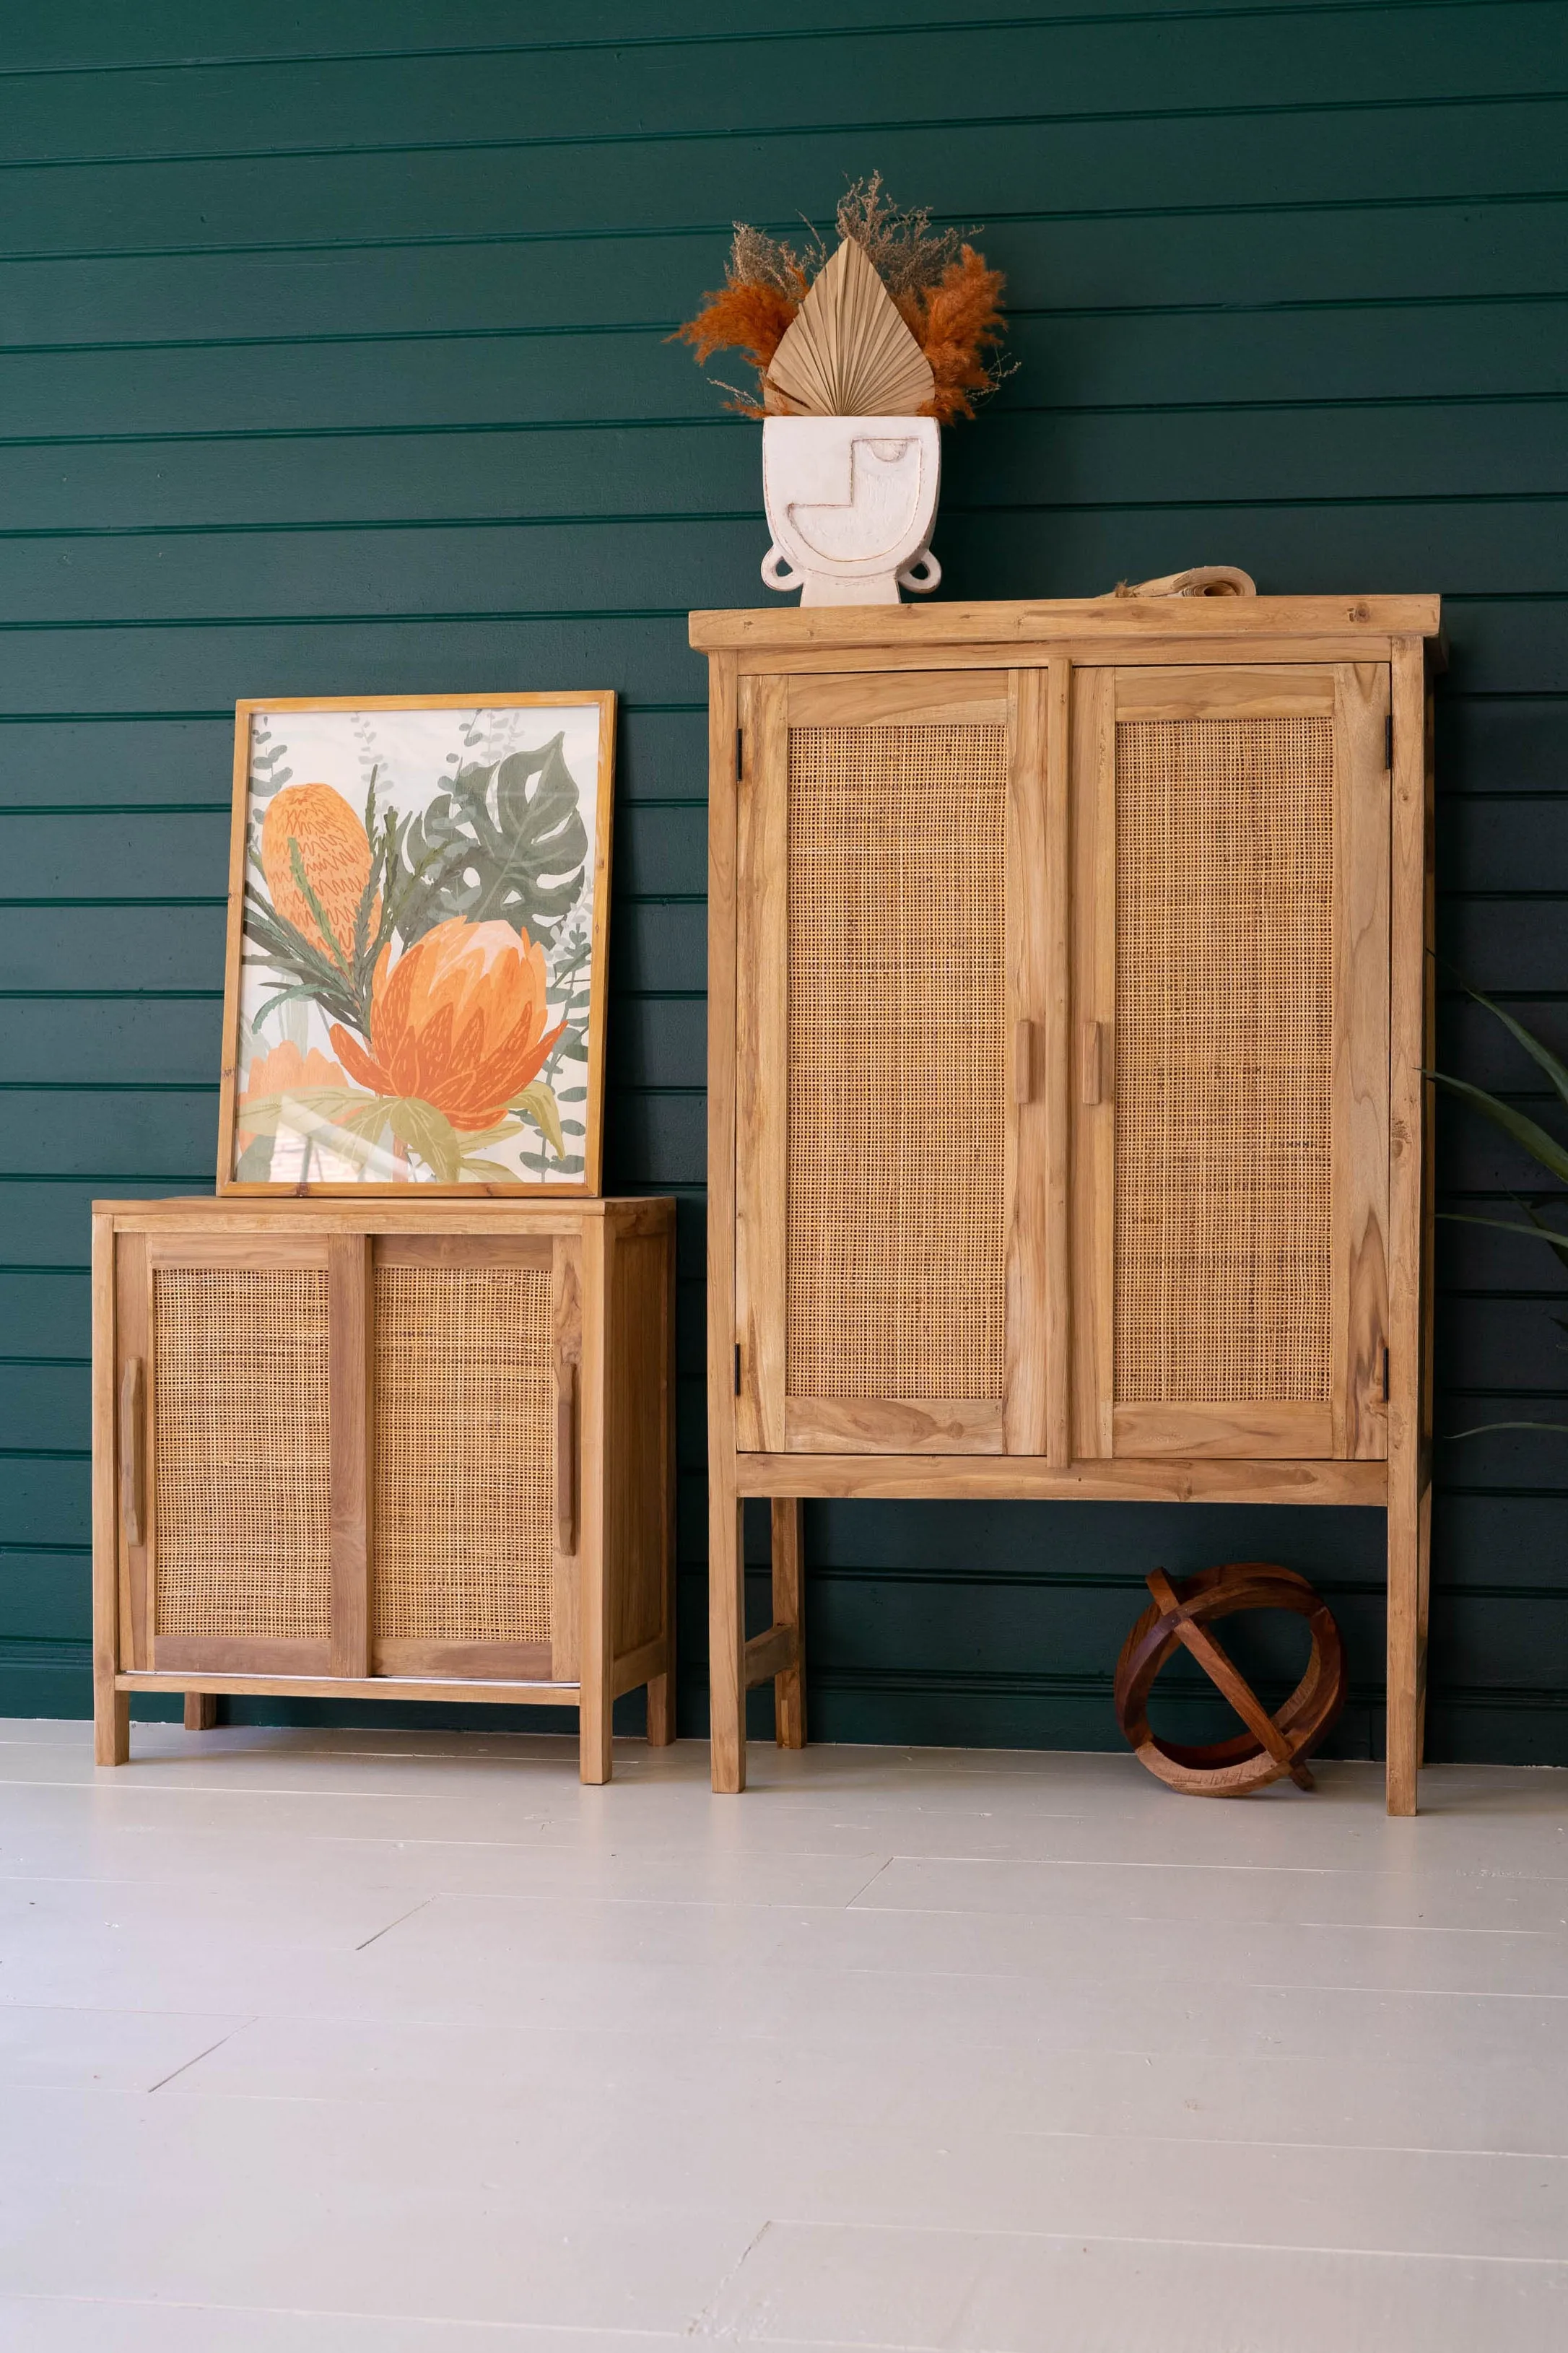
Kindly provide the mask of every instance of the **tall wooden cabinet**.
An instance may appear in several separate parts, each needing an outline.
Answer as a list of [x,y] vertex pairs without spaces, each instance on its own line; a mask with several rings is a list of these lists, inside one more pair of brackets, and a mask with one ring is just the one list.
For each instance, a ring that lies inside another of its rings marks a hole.
[[133,1692],[184,1692],[188,1722],[206,1722],[212,1694],[465,1700],[578,1706],[584,1780],[610,1778],[610,1708],[620,1693],[647,1684],[650,1738],[673,1739],[673,1203],[666,1199],[518,1203],[251,1202],[226,1198],[94,1205],[94,1655],[98,1762],[125,1762]]
[[[743,1787],[745,1687],[773,1678],[782,1739],[802,1739],[798,1502],[808,1495],[1023,1496],[1383,1504],[1389,1521],[1388,1795],[1391,1811],[1415,1810],[1426,1606],[1428,1362],[1425,1127],[1430,863],[1429,673],[1438,647],[1436,598],[1349,596],[772,610],[694,615],[690,635],[710,664],[710,1466],[714,1786]],[[773,1498],[774,1624],[747,1642],[742,1618],[739,1508],[747,1495]]]

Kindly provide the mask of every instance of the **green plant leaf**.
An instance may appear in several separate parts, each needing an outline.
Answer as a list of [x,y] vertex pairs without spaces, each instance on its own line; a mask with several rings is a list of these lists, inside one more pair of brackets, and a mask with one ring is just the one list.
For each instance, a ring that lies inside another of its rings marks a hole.
[[1479,1087],[1433,1070],[1423,1073],[1468,1102],[1517,1142],[1542,1166],[1561,1180],[1568,1183],[1568,1150],[1536,1123]]
[[462,1151],[456,1133],[444,1114],[421,1098],[388,1098],[387,1110],[394,1134],[430,1169],[433,1180],[443,1185],[458,1182]]
[[1447,1221],[1468,1223],[1496,1230],[1501,1230],[1545,1241],[1568,1271],[1568,1234],[1563,1234],[1538,1220],[1528,1223],[1484,1218],[1469,1213],[1438,1211],[1436,1216]]
[[1465,1430],[1445,1434],[1447,1440],[1455,1440],[1501,1430],[1522,1430],[1546,1432],[1568,1436],[1568,1425],[1545,1424],[1531,1421],[1509,1420],[1485,1425],[1479,1425]]
[[462,1131],[462,1138],[465,1153],[485,1149],[498,1143],[504,1142],[523,1132],[523,1123],[514,1118],[507,1117],[482,1131]]
[[264,1183],[269,1178],[274,1140],[271,1135],[254,1135],[237,1159],[234,1173],[237,1181],[242,1183]]
[[1522,1024],[1482,993],[1464,984],[1468,996],[1492,1014],[1550,1079],[1561,1101],[1568,1107],[1568,1068]]
[[449,786],[407,825],[398,852],[412,886],[400,895],[399,928],[407,945],[441,922],[458,917],[474,922],[502,920],[546,944],[582,895],[588,844],[576,782],[566,764],[559,733],[542,746],[511,754],[491,765],[475,765],[459,771]]
[[237,1107],[236,1125],[256,1134],[276,1135],[280,1126],[305,1133],[327,1126],[357,1127],[366,1110],[381,1112],[383,1099],[344,1088],[322,1087],[284,1091],[242,1103]]
[[502,1164],[482,1156],[465,1154],[461,1162],[461,1175],[466,1176],[512,1183],[518,1182],[518,1172]]
[[329,1018],[336,1018],[363,1036],[368,1036],[368,998],[352,986],[349,977],[279,913],[252,884],[246,887],[243,923],[244,947],[259,953],[243,954],[243,961],[251,966],[261,965],[306,988]]
[[288,842],[291,870],[294,881],[305,897],[314,921],[331,952],[332,960],[339,968],[347,968],[348,957],[336,940],[329,919],[306,871],[299,841],[290,834]]
[[522,1118],[531,1121],[545,1137],[558,1158],[564,1156],[564,1143],[556,1099],[551,1089],[541,1081],[536,1080],[512,1101],[510,1108]]

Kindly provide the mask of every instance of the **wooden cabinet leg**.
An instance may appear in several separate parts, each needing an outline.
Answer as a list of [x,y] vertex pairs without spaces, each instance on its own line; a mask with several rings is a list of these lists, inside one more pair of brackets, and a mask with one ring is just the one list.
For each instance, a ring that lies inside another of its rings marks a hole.
[[111,1671],[107,1679],[100,1674],[95,1677],[94,1711],[94,1763],[100,1767],[116,1767],[128,1763],[130,1755],[130,1694],[114,1688]]
[[779,1746],[798,1750],[805,1745],[804,1674],[803,1571],[803,1505],[798,1499],[773,1499],[771,1505],[773,1625],[792,1630],[796,1639],[795,1663],[774,1678],[775,1738]]
[[1424,1730],[1429,1498],[1417,1494],[1415,1475],[1396,1475],[1407,1468],[1396,1459],[1391,1461],[1388,1514],[1388,1569],[1386,1710],[1386,1806],[1390,1816],[1412,1816],[1417,1811],[1417,1784]]
[[733,1795],[744,1789],[746,1778],[744,1564],[742,1505],[734,1492],[732,1470],[720,1461],[710,1467],[710,1651],[711,1781],[714,1791]]
[[184,1699],[184,1726],[188,1731],[206,1731],[216,1727],[217,1720],[217,1699],[216,1694],[187,1691]]
[[647,1736],[650,1746],[658,1746],[671,1745],[675,1740],[674,1675],[668,1672],[650,1678],[647,1686]]
[[609,1783],[613,1773],[612,1712],[607,1691],[601,1685],[592,1689],[585,1682],[580,1693],[580,1779],[584,1785],[595,1786]]
[[662,1412],[664,1421],[662,1539],[664,1550],[662,1582],[664,1617],[665,1672],[650,1679],[647,1688],[647,1723],[649,1746],[669,1746],[676,1740],[677,1488],[676,1425],[676,1261],[672,1237],[668,1252],[667,1285],[664,1306],[666,1327],[665,1376]]

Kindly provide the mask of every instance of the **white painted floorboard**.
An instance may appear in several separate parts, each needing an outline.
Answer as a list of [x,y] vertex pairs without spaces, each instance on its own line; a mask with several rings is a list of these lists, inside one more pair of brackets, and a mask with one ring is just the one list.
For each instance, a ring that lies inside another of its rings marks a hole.
[[649,2353],[698,2340],[788,2348],[951,2348],[952,2353],[1547,2353],[1568,2346],[1568,1773],[1434,1768],[1416,1822],[1386,1820],[1378,1767],[1329,1764],[1310,1798],[1287,1788],[1228,1807],[1173,1798],[1121,1756],[754,1747],[747,1797],[711,1798],[705,1746],[618,1745],[615,1784],[582,1789],[571,1741],[483,1735],[134,1731],[132,1767],[96,1773],[85,1725],[0,1723],[0,2344],[10,2353]]

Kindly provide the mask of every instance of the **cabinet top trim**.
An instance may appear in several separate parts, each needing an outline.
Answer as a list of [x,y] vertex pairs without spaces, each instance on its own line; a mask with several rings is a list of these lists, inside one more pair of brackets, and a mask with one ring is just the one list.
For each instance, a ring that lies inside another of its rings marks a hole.
[[281,1202],[236,1202],[232,1195],[144,1200],[96,1200],[92,1205],[93,1219],[119,1232],[214,1231],[235,1235],[302,1235],[339,1232],[409,1237],[571,1234],[600,1219],[624,1233],[664,1231],[673,1226],[675,1207],[673,1196],[476,1201],[444,1197],[428,1202],[305,1198]]
[[963,604],[802,607],[697,611],[689,616],[689,643],[699,650],[834,649],[978,644],[1046,646],[1066,639],[1103,638],[1126,642],[1132,660],[1142,640],[1343,637],[1348,629],[1372,639],[1398,636],[1435,638],[1441,633],[1439,596],[1333,596],[1105,597],[1090,599]]

